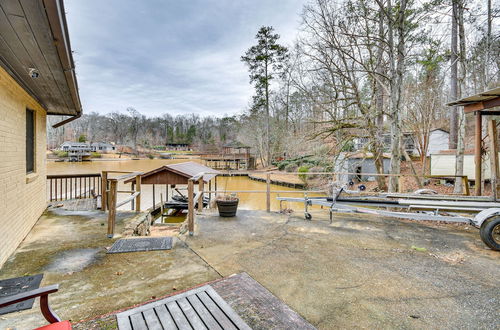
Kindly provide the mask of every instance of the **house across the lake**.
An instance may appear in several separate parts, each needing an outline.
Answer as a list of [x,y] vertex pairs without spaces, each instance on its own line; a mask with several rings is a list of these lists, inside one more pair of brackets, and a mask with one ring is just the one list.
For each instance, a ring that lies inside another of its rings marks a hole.
[[63,0],[45,0],[43,1],[0,1],[0,20],[6,24],[0,24],[1,45],[0,50],[0,148],[2,155],[2,161],[0,165],[0,228],[2,228],[2,238],[0,242],[0,267],[25,237],[47,207],[46,188],[46,115],[66,115],[71,117],[53,126],[58,127],[80,116],[82,111],[66,22]]
[[113,144],[105,142],[93,142],[95,143],[91,143],[90,146],[92,152],[105,153],[114,153],[116,152],[116,148]]

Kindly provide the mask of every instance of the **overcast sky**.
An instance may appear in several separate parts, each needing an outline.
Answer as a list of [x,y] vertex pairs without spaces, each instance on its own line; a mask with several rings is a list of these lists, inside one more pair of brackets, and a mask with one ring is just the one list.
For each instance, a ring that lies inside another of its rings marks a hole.
[[85,113],[95,111],[103,114],[114,111],[123,111],[130,106],[149,116],[169,113],[173,115],[191,113],[220,116],[239,113],[246,107],[253,92],[249,83],[247,69],[239,58],[255,41],[254,36],[261,25],[272,25],[281,36],[281,44],[290,45],[295,38],[300,20],[299,15],[306,0],[66,0],[65,6],[81,97]]

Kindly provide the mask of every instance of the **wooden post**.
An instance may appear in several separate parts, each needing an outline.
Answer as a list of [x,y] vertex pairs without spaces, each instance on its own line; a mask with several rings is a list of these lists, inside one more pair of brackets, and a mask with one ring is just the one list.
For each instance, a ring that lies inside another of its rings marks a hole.
[[102,171],[101,180],[101,209],[102,211],[106,211],[107,201],[107,193],[108,189],[107,180],[107,173],[106,171]]
[[499,167],[498,156],[497,130],[496,125],[496,120],[490,120],[488,123],[488,132],[490,140],[490,156],[491,186],[492,194],[491,196],[494,201],[496,201],[498,197],[498,193],[497,189],[498,185]]
[[[135,200],[132,200],[131,203],[131,209],[134,210],[135,208]],[[134,191],[135,187],[135,182],[132,182],[131,185],[131,191]],[[134,192],[130,193],[133,194],[133,193]]]
[[271,205],[271,201],[270,188],[271,188],[270,184],[271,180],[270,179],[270,173],[267,173],[266,178],[266,211],[269,212],[270,212]]
[[110,188],[108,194],[109,209],[108,216],[108,238],[113,238],[114,233],[115,221],[116,217],[117,191],[117,181],[115,180],[111,180],[110,183]]
[[482,149],[481,145],[482,135],[482,115],[480,111],[475,112],[476,119],[475,124],[476,122],[475,133],[475,196],[481,196],[482,192],[481,182],[482,180],[482,166],[481,153]]
[[164,208],[163,208],[164,206],[163,195],[164,194],[160,193],[160,201],[161,205],[160,206],[160,210],[161,214],[160,219],[163,220]]
[[194,233],[194,195],[193,197],[194,189],[194,184],[193,182],[190,178],[188,181],[188,228],[189,234],[191,237]]
[[155,184],[152,184],[152,189],[153,199],[152,197],[153,203],[153,209],[152,207],[153,211],[155,207]]
[[198,184],[198,188],[200,193],[201,191],[201,195],[199,199],[198,200],[198,212],[200,212],[200,214],[203,210],[203,205],[204,187],[204,183],[203,176],[199,179]]
[[465,194],[466,196],[470,196],[470,188],[468,178],[467,176],[462,176],[462,181],[464,189]]
[[403,179],[402,176],[398,176],[397,181],[398,179],[398,192],[401,193],[403,192],[402,183],[403,180],[401,179]]
[[[212,180],[209,180],[209,192],[210,190],[209,195],[209,203],[210,203],[212,199],[211,196],[212,198],[212,192],[211,194],[212,188]],[[209,207],[210,209],[210,204]]]
[[[141,210],[141,194],[138,194],[135,201],[136,203],[136,212],[140,212]],[[141,175],[137,175],[136,178],[136,192],[141,192]]]

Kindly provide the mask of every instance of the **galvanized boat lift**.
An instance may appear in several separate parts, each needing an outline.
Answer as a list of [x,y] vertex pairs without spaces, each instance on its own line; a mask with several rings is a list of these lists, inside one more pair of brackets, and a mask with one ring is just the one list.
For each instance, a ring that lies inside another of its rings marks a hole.
[[424,199],[422,195],[412,199],[409,195],[401,199],[396,199],[382,195],[378,196],[361,196],[357,198],[347,197],[341,197],[342,193],[352,194],[357,192],[342,188],[335,190],[331,197],[310,197],[306,195],[302,198],[284,197],[276,197],[280,202],[280,210],[283,201],[304,203],[304,218],[311,221],[312,217],[309,211],[309,206],[317,205],[328,207],[330,215],[330,224],[333,220],[333,213],[361,213],[421,221],[436,221],[462,223],[467,223],[479,229],[482,241],[493,250],[500,251],[500,203],[485,201],[467,200],[451,201],[432,199]]

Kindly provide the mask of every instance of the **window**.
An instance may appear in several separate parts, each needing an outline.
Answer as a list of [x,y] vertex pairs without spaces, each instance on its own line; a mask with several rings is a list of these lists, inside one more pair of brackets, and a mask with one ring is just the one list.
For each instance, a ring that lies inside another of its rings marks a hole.
[[31,173],[35,171],[35,115],[33,110],[26,109],[26,172]]

